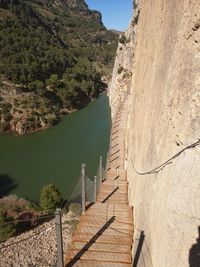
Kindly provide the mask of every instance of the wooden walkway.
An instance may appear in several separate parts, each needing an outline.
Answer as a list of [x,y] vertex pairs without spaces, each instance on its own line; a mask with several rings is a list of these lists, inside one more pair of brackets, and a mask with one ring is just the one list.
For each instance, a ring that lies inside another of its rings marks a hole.
[[96,267],[128,267],[132,266],[132,259],[131,254],[133,238],[133,218],[132,209],[128,204],[128,185],[124,168],[125,157],[124,144],[125,133],[127,114],[126,102],[121,102],[114,122],[112,128],[110,149],[109,162],[109,168],[107,178],[101,185],[97,197],[97,202],[88,206],[85,214],[81,215],[80,221],[73,237],[65,258],[65,266]]

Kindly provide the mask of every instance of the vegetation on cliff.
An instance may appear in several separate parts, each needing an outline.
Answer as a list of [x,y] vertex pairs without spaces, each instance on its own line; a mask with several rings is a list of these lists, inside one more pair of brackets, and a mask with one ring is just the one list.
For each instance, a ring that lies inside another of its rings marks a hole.
[[7,196],[0,199],[0,243],[15,235],[25,231],[36,226],[40,223],[44,222],[44,221],[50,217],[45,215],[54,214],[56,208],[60,207],[62,203],[63,199],[61,193],[54,185],[51,184],[43,186],[40,193],[40,203],[35,203],[31,202],[23,198],[20,198],[14,195]]
[[87,6],[83,0],[67,0],[49,1],[43,0],[19,1],[13,1],[5,0],[0,2],[0,124],[2,131],[12,130],[22,134],[27,131],[32,131],[41,127],[48,127],[53,125],[59,120],[62,115],[71,111],[85,106],[91,99],[96,97],[105,89],[105,85],[102,81],[101,77],[108,74],[111,70],[117,43],[118,35],[111,31],[106,30],[101,21],[101,13],[89,10]]
[[56,207],[58,207],[61,205],[62,199],[61,193],[59,191],[54,185],[50,184],[45,186],[41,189],[40,196],[40,206],[44,212],[49,213],[54,212]]

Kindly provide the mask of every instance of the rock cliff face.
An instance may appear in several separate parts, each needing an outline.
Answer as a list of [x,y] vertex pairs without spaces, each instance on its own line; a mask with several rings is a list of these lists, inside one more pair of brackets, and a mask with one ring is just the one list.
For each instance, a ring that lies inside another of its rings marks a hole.
[[138,19],[140,11],[139,6],[137,3],[139,1],[135,1],[134,8],[134,15],[129,26],[127,31],[120,36],[119,41],[115,62],[113,70],[112,77],[111,81],[109,85],[109,93],[108,91],[111,107],[112,117],[114,117],[119,103],[120,99],[126,95],[130,94],[130,90],[133,68],[134,56],[136,43],[136,39],[137,25],[136,23]]
[[[123,91],[130,92],[127,94],[130,111],[127,126],[126,146],[127,154],[126,165],[129,183],[129,199],[134,208],[135,231],[134,238],[134,254],[137,248],[138,240],[141,235],[141,230],[144,235],[143,241],[140,242],[141,248],[138,266],[171,267],[200,266],[200,241],[198,237],[198,228],[200,224],[200,147],[197,142],[192,148],[188,146],[200,140],[200,22],[200,0],[184,0],[180,1],[168,0],[141,0],[136,10],[140,15],[134,18],[127,33],[133,36],[131,50],[128,42],[121,50],[119,46],[113,77],[110,88],[110,99],[113,116],[120,96],[124,95]],[[128,72],[133,74],[131,80],[125,83],[117,71],[120,63],[123,67],[128,65]],[[187,147],[182,153],[176,154]],[[177,155],[167,162],[173,155]],[[156,166],[160,167],[152,171]]]
[[84,11],[88,10],[88,7],[86,3],[82,0],[64,0],[64,1],[67,5],[67,6],[71,8],[76,8],[77,10],[77,7],[80,11],[84,10]]

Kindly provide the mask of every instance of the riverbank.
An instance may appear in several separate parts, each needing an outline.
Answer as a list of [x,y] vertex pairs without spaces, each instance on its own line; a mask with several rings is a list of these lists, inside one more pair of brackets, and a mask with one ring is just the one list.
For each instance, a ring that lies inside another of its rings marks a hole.
[[95,97],[88,97],[86,96],[81,99],[77,96],[77,99],[73,99],[73,103],[68,103],[60,98],[58,98],[57,94],[50,88],[46,91],[45,96],[36,95],[34,92],[29,92],[24,90],[24,88],[14,86],[6,82],[2,82],[3,85],[0,89],[0,131],[5,134],[10,133],[14,134],[18,136],[33,133],[51,128],[60,122],[63,117],[85,107],[86,106],[95,99],[99,97],[99,94]]

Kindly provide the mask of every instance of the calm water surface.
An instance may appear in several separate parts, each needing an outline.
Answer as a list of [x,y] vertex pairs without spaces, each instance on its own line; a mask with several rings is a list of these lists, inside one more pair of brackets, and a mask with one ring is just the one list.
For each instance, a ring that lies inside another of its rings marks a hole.
[[27,136],[17,137],[9,135],[5,136],[0,136],[0,195],[11,194],[16,194],[20,196],[25,197],[31,200],[38,200],[40,188],[46,184],[52,183],[58,187],[65,197],[69,195],[80,174],[80,169],[81,163],[86,163],[88,176],[95,176],[99,159],[101,155],[105,158],[109,143],[110,128],[111,124],[108,99],[106,95],[102,95],[100,98],[89,104],[86,108],[66,116],[58,125],[51,129],[40,132]]

